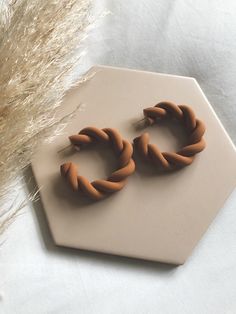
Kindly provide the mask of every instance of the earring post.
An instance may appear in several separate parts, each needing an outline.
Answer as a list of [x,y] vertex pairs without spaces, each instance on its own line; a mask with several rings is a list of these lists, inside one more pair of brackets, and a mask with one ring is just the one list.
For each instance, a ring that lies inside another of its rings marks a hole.
[[72,147],[71,143],[70,145],[68,145],[65,147],[59,150],[57,153],[59,153],[71,147]]

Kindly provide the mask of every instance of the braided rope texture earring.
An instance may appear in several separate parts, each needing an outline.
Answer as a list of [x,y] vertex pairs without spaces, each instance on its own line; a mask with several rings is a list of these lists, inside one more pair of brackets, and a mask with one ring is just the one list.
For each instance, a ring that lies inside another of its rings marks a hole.
[[110,128],[99,129],[95,127],[88,127],[81,130],[77,135],[73,135],[69,137],[71,144],[78,150],[85,146],[96,142],[110,145],[118,158],[118,169],[111,174],[107,179],[101,179],[91,182],[83,176],[78,175],[78,166],[72,162],[67,162],[60,166],[61,174],[67,181],[73,191],[79,191],[91,199],[96,200],[100,200],[112,193],[119,191],[125,186],[127,177],[131,175],[135,170],[135,164],[132,158],[133,152],[132,144],[122,138],[117,130]]
[[146,162],[156,166],[159,169],[165,171],[173,170],[184,167],[191,164],[193,162],[195,155],[203,151],[206,145],[203,136],[205,132],[205,126],[203,122],[195,117],[195,113],[189,106],[183,105],[177,105],[171,102],[164,101],[159,103],[153,107],[147,108],[143,110],[146,121],[148,125],[152,125],[163,119],[169,118],[178,120],[183,125],[187,132],[188,138],[188,144],[178,151],[176,152],[161,152],[156,145],[149,143],[149,133],[144,133],[140,136],[134,139],[134,145],[137,151],[143,159]]

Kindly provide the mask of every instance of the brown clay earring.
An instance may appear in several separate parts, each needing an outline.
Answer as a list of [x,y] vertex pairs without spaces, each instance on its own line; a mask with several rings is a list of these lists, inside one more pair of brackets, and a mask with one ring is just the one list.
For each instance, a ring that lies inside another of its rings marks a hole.
[[126,183],[126,179],[135,171],[135,164],[132,158],[133,152],[132,144],[122,138],[117,130],[110,128],[99,129],[94,127],[88,127],[81,130],[77,135],[73,135],[69,137],[71,144],[78,150],[84,146],[97,142],[111,145],[118,158],[118,169],[111,174],[107,179],[101,179],[90,182],[85,177],[78,175],[78,168],[74,163],[68,162],[61,165],[61,175],[66,178],[69,185],[74,191],[80,191],[88,197],[94,200],[99,200],[104,198],[108,195],[122,189]]
[[167,118],[177,119],[186,129],[188,136],[188,144],[180,150],[176,152],[161,152],[156,145],[149,143],[149,134],[145,133],[134,139],[134,145],[137,151],[146,162],[153,164],[159,169],[166,171],[172,170],[190,165],[194,161],[194,156],[202,151],[206,147],[203,137],[205,130],[205,126],[203,122],[195,117],[194,111],[189,106],[183,105],[176,105],[173,103],[165,101],[159,103],[153,107],[147,108],[143,110],[146,121],[148,125],[152,125],[162,119]]

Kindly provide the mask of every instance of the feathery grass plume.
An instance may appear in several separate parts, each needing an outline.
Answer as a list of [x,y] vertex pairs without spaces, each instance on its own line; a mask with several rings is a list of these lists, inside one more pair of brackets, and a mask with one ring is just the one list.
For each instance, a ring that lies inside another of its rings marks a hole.
[[83,52],[83,41],[87,34],[88,28],[91,22],[90,13],[92,0],[14,0],[8,1],[2,0],[0,4],[0,199],[10,195],[12,186],[24,167],[29,164],[32,155],[38,145],[53,133],[44,132],[57,123],[55,116],[56,109],[58,108],[65,93],[72,85],[71,73],[77,68]]

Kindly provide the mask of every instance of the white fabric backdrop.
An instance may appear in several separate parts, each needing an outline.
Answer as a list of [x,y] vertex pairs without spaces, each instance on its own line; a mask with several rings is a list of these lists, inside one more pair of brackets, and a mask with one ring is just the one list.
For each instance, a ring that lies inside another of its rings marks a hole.
[[[173,314],[230,314],[236,313],[236,194],[235,191],[221,211],[185,265],[175,268],[170,266],[55,247],[52,242],[40,205],[34,206],[30,204],[2,238],[0,249],[0,314],[78,314],[146,314],[150,313]],[[89,49],[85,61],[84,69],[94,64],[105,64],[195,77],[200,84],[234,142],[236,142],[236,90],[235,86],[236,78],[236,2],[228,0],[198,0],[111,0],[103,1],[96,0],[96,13],[106,8],[114,13],[103,20],[98,29],[94,30],[88,42]],[[22,200],[26,194],[24,189],[21,194]]]

